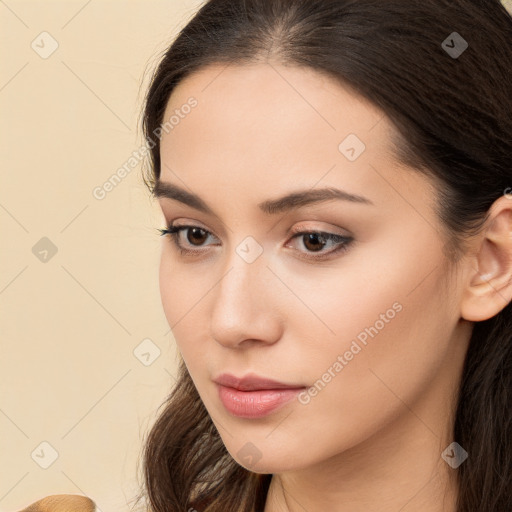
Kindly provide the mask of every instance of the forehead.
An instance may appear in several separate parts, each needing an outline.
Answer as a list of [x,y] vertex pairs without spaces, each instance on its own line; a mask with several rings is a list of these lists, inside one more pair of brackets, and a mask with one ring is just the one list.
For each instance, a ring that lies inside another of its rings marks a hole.
[[202,68],[188,76],[176,86],[168,102],[164,119],[168,119],[175,111],[183,106],[191,96],[197,98],[203,115],[216,114],[221,110],[223,114],[218,122],[223,125],[222,120],[238,113],[234,120],[243,121],[244,115],[249,115],[249,122],[254,123],[259,121],[270,129],[270,124],[278,118],[283,122],[290,118],[311,121],[310,127],[318,127],[335,132],[343,132],[347,127],[355,131],[363,132],[372,129],[377,123],[384,124],[387,129],[391,128],[383,112],[348,85],[328,75],[306,67],[300,67],[267,62],[238,65],[212,64]]
[[[163,122],[173,116],[180,119],[168,133],[164,132],[161,140],[162,180],[177,182],[176,176],[195,191],[224,189],[239,193],[241,187],[252,190],[256,197],[269,198],[269,186],[278,190],[290,189],[290,183],[298,188],[312,187],[316,184],[337,186],[364,196],[363,190],[380,186],[380,195],[397,194],[386,183],[399,171],[391,151],[390,137],[394,132],[392,124],[380,109],[335,79],[310,69],[266,63],[247,65],[213,65],[203,68],[184,79],[175,89],[168,102]],[[408,171],[399,178],[410,182],[410,187],[417,187],[417,175]],[[183,108],[192,98],[198,103],[193,109]]]

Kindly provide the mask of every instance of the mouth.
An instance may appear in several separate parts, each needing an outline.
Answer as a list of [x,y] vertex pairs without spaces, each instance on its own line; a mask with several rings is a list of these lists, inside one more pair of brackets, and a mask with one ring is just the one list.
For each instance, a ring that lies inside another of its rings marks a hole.
[[219,385],[235,389],[241,391],[270,390],[287,389],[303,389],[305,386],[301,384],[291,384],[280,382],[279,381],[263,377],[253,373],[248,374],[242,377],[237,377],[231,374],[225,373],[213,380]]
[[229,374],[223,374],[214,380],[218,389],[218,395],[226,410],[234,416],[244,418],[257,418],[266,416],[280,408],[289,402],[305,389],[305,386],[296,384],[289,384],[265,378],[252,374],[239,378]]

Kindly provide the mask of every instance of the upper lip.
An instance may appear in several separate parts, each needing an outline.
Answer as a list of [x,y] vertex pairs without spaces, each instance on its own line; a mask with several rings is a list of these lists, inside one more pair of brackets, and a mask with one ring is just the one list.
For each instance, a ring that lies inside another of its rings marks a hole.
[[213,380],[218,384],[236,389],[242,391],[291,388],[292,389],[302,388],[305,386],[294,384],[289,384],[259,376],[253,373],[248,374],[242,377],[237,377],[231,374],[225,373]]

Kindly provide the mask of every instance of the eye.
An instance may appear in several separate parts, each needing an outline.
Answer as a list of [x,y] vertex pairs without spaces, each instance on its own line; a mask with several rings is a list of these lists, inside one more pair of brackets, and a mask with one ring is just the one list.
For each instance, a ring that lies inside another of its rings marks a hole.
[[[307,250],[298,252],[302,253],[301,258],[311,260],[320,260],[329,258],[334,254],[347,250],[354,238],[322,231],[308,231],[304,230],[300,231],[294,230],[292,240],[297,239],[301,240],[302,244]],[[189,247],[202,247],[209,236],[215,236],[208,231],[198,226],[190,225],[171,225],[166,229],[160,229],[158,230],[162,236],[170,236],[173,243],[180,253],[184,255],[196,256],[206,251],[206,249],[192,249]],[[182,242],[180,235],[182,231],[187,233],[186,237],[186,247]],[[326,251],[323,250],[330,242],[334,246],[334,250]]]
[[163,236],[167,235],[171,237],[171,240],[181,254],[196,255],[199,253],[204,252],[204,250],[195,250],[184,247],[180,239],[180,235],[182,231],[187,231],[186,239],[193,246],[200,247],[205,238],[207,239],[209,235],[213,236],[210,232],[198,226],[188,225],[171,225],[164,229],[159,229],[160,234]]
[[[310,260],[321,260],[329,258],[336,254],[346,251],[353,241],[352,237],[321,231],[315,231],[300,230],[294,232],[292,239],[298,239],[307,250],[305,254],[299,257]],[[329,241],[334,249],[326,251],[322,250],[329,245]]]

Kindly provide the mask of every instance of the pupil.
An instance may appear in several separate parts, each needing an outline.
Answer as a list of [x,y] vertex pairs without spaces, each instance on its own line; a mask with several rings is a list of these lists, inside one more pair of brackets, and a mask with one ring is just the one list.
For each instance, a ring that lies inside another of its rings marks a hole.
[[304,235],[307,237],[306,240],[309,241],[305,244],[307,248],[311,239],[312,239],[314,243],[318,244],[320,242],[321,246],[319,248],[318,245],[314,246],[313,245],[313,250],[317,250],[322,248],[325,241],[324,237],[320,234],[317,234],[313,233],[312,234]]
[[[205,231],[199,228],[191,228],[193,229],[189,230],[189,235],[191,231],[193,234],[193,238],[197,241],[201,242],[202,241],[201,239],[200,232],[204,232]],[[193,242],[192,239],[191,241],[189,236],[189,242]],[[195,235],[198,235],[199,233],[199,238]],[[204,234],[203,237],[204,239]]]

